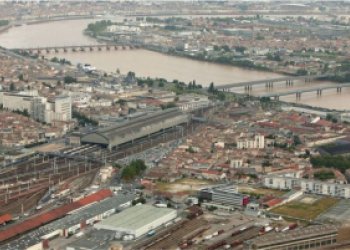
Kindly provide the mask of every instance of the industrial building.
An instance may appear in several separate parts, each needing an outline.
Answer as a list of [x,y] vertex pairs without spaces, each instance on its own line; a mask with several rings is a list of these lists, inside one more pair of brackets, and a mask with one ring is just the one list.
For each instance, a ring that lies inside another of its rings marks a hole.
[[249,241],[245,242],[245,246],[244,249],[265,250],[277,250],[312,249],[320,249],[318,248],[332,245],[336,243],[336,238],[338,234],[338,230],[335,226],[331,225],[315,225],[300,229],[298,229],[281,233],[271,233]]
[[216,204],[230,205],[236,207],[241,207],[247,205],[249,202],[249,197],[245,195],[239,193],[236,186],[231,185],[220,185],[212,187],[203,189],[201,189],[198,194],[199,198],[200,199],[210,201]]
[[38,215],[34,216],[29,219],[25,220],[20,223],[10,226],[5,229],[0,231],[0,242],[5,241],[12,238],[27,232],[35,229],[48,223],[63,217],[67,215],[68,213],[85,206],[95,202],[101,201],[113,195],[109,189],[102,189],[102,190],[87,196],[81,199],[63,206],[59,207]]
[[141,138],[166,129],[174,127],[181,124],[185,124],[189,122],[189,115],[182,113],[178,108],[174,108],[158,112],[153,113],[130,121],[127,121],[122,124],[115,126],[98,130],[98,131],[86,135],[82,137],[81,142],[83,143],[98,144],[109,148],[110,149],[119,145]]
[[[28,232],[26,220],[17,227],[17,239],[1,245],[0,249],[7,250],[29,249],[34,250],[51,249],[52,241],[57,237],[68,237],[71,235],[77,235],[81,238],[82,230],[91,225],[115,213],[115,211],[122,209],[129,205],[135,197],[133,194],[127,195],[122,195],[110,196],[108,195],[113,193],[109,190],[102,190],[95,193],[73,203],[68,204],[34,217],[28,220],[35,224],[39,219],[44,222],[39,226],[34,225]],[[72,207],[77,207],[77,202],[81,206],[67,213],[61,218],[60,212]],[[94,238],[96,238],[101,238],[103,242],[105,237],[100,237],[102,230],[98,232],[94,229]],[[52,221],[43,221],[46,219],[51,219],[53,212],[57,217]],[[104,194],[109,196],[102,200]],[[101,244],[97,239],[95,239],[95,243]],[[115,233],[111,233],[113,240]],[[3,243],[2,238],[0,240],[1,244]],[[86,204],[87,200],[91,203]],[[100,250],[102,248],[95,248]]]
[[103,229],[108,230],[115,231],[117,236],[118,234],[121,238],[126,235],[132,238],[137,238],[160,226],[169,222],[177,217],[177,211],[173,209],[167,208],[159,208],[149,205],[137,205],[112,216],[94,225],[95,229]]

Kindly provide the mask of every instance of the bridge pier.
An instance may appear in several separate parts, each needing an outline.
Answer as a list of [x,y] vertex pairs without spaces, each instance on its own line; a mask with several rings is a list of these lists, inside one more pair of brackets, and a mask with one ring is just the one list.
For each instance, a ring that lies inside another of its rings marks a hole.
[[66,47],[65,49],[64,47],[63,52],[66,53],[67,51]]
[[297,92],[296,95],[296,99],[299,100],[301,99],[301,92]]
[[274,96],[274,100],[277,101],[279,101],[279,96]]
[[89,51],[94,51],[94,48],[92,47],[88,48],[91,50]]
[[318,89],[317,92],[317,96],[321,96],[322,94],[322,89]]
[[252,86],[250,85],[248,85],[244,87],[245,91],[245,92],[249,92],[252,91]]
[[273,82],[268,82],[265,84],[265,88],[269,89],[273,88]]
[[100,47],[98,47],[98,51],[101,51],[103,49]]
[[342,91],[342,87],[337,87],[337,93],[341,93]]
[[85,52],[85,48],[83,47],[81,47],[80,50],[81,52]]
[[287,80],[286,83],[287,86],[293,86],[293,80]]
[[106,46],[106,50],[108,50],[109,52],[110,48],[109,46],[108,46]]

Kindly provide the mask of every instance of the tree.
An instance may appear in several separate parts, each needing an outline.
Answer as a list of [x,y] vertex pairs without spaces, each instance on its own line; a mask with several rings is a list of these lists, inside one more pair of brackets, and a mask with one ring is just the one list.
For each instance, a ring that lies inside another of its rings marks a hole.
[[65,76],[64,79],[64,83],[68,84],[72,83],[77,82],[77,79],[73,77],[69,76]]
[[11,83],[10,86],[10,91],[15,91],[16,89],[15,85],[13,84],[15,83]]
[[18,77],[18,78],[20,81],[24,81],[24,77],[23,74],[20,74]]
[[214,84],[212,81],[209,86],[208,91],[209,93],[213,93],[215,90]]

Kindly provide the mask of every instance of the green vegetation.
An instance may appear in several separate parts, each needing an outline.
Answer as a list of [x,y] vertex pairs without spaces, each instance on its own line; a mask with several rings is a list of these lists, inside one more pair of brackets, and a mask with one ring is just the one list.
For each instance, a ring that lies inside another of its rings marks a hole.
[[143,197],[141,197],[132,201],[132,206],[134,206],[139,203],[144,204],[146,203],[146,199]]
[[69,76],[65,76],[64,79],[64,83],[68,84],[77,82],[77,79],[73,77]]
[[172,102],[168,102],[170,103],[162,104],[161,105],[162,110],[169,109],[169,108],[173,108],[177,107],[176,104],[177,103]]
[[208,211],[214,212],[213,211],[217,210],[217,207],[212,205],[208,207],[207,206]]
[[314,173],[314,178],[316,178],[316,179],[324,181],[325,180],[334,179],[335,177],[334,173],[331,171],[322,171]]
[[348,169],[350,169],[350,156],[335,156],[327,155],[323,155],[321,156],[311,157],[310,161],[313,166],[313,167],[318,168],[324,167],[329,168],[334,168],[339,170],[343,173]]
[[277,214],[284,215],[294,217],[307,220],[312,220],[325,211],[326,211],[337,203],[338,203],[338,200],[334,198],[328,197],[324,198],[322,198],[318,200],[311,204],[307,204],[300,201],[296,201],[290,202],[286,204],[275,208],[270,211]]
[[0,20],[0,26],[5,26],[9,24],[9,20]]
[[67,64],[65,65],[71,65],[71,62],[69,60],[63,59],[65,58],[60,59],[56,57],[54,57],[49,61],[56,63],[58,63],[63,65]]
[[89,32],[95,37],[99,35],[106,30],[107,27],[113,25],[113,23],[109,20],[103,20],[101,21],[96,21],[98,22],[88,24],[88,26],[86,30],[87,31]]
[[72,114],[73,118],[77,119],[79,123],[79,125],[84,126],[87,124],[92,124],[90,125],[97,126],[98,124],[98,122],[88,117],[84,114],[77,111],[73,110]]
[[19,74],[18,77],[18,78],[20,81],[24,81],[24,75],[23,74]]
[[298,69],[296,73],[298,76],[303,76],[308,74],[308,71],[304,69]]
[[16,109],[18,110],[14,110],[11,112],[18,114],[28,117],[30,117],[30,115],[27,109],[24,109],[23,111]]
[[122,170],[121,177],[124,180],[129,181],[133,180],[136,177],[142,174],[147,168],[143,160],[141,160],[137,159],[139,160],[134,160]]
[[190,153],[195,153],[196,152],[191,145],[190,147],[185,150]]

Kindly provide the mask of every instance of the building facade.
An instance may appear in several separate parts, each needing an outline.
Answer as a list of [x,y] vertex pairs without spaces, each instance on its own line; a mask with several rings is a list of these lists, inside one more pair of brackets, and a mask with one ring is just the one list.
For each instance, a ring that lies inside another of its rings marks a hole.
[[261,149],[265,148],[265,138],[263,135],[257,134],[258,135],[250,136],[243,136],[237,139],[237,148],[240,149]]

